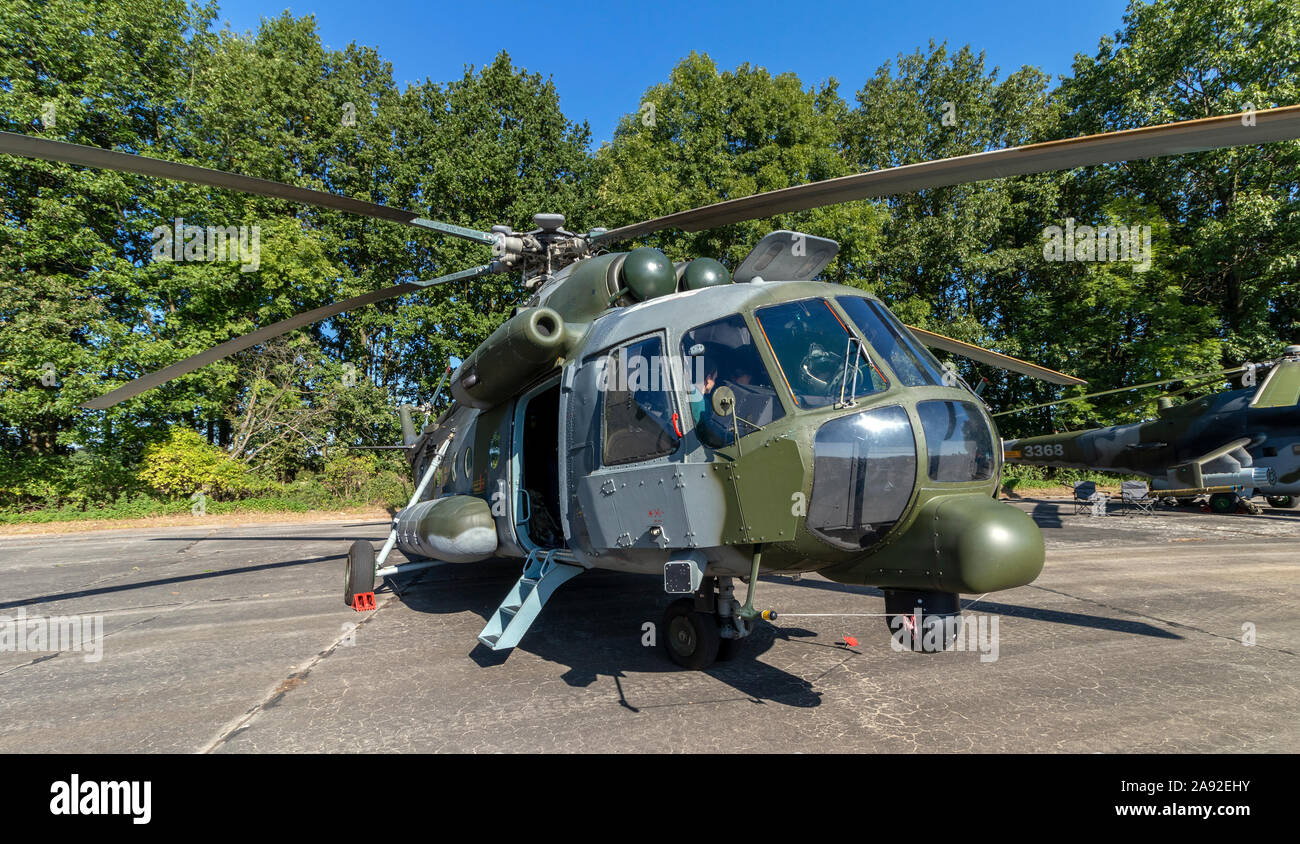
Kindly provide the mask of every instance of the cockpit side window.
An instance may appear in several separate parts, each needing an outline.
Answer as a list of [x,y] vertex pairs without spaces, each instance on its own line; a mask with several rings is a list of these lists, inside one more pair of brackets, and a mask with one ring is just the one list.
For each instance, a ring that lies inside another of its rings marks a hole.
[[942,369],[937,360],[879,303],[863,297],[843,296],[835,300],[853,321],[879,356],[887,363],[904,386],[940,386],[944,384]]
[[603,378],[604,414],[603,463],[608,466],[638,462],[668,455],[676,450],[680,440],[680,420],[673,398],[672,367],[665,365],[660,337],[656,336],[634,342],[613,351],[606,361]]
[[[715,448],[730,443],[738,430],[741,437],[782,417],[785,413],[767,370],[762,361],[748,325],[740,314],[736,314],[692,328],[683,335],[681,346],[690,399],[691,415],[701,441]],[[711,407],[713,391],[720,386],[728,386],[736,394],[735,420],[715,416]]]
[[983,416],[973,403],[934,400],[918,402],[917,412],[921,422],[928,455],[928,473],[931,480],[950,483],[986,480],[992,477],[995,467],[992,433]]
[[871,360],[866,350],[840,319],[825,299],[802,300],[764,307],[757,310],[755,316],[777,360],[784,378],[797,404],[804,408],[825,407],[845,399],[861,397],[887,388],[887,381]]

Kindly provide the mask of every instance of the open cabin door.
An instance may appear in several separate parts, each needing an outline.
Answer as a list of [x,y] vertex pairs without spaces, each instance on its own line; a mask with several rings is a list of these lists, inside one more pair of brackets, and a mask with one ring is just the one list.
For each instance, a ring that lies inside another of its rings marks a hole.
[[560,378],[556,377],[528,392],[516,402],[513,425],[511,486],[515,540],[525,552],[537,549],[561,548],[565,546],[561,507],[561,478],[558,444],[561,430],[560,401]]

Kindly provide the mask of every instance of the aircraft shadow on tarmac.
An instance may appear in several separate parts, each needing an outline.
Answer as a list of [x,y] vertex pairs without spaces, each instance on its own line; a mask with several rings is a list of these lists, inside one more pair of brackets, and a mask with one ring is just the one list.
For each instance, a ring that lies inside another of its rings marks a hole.
[[[0,610],[10,609],[74,599],[127,592],[138,589],[179,584],[189,582],[305,565],[309,565],[344,560],[347,554],[336,554],[209,571],[143,581],[136,581],[50,594],[23,599],[0,602]],[[231,600],[237,599],[232,595]]]
[[[1167,639],[1184,639],[1180,635],[1137,620],[1118,619],[1109,617],[1009,604],[984,599],[974,600],[964,597],[962,601],[963,611],[1031,619],[1050,623],[1077,626],[1128,634]],[[884,597],[882,591],[874,587],[858,586],[822,580],[803,579],[797,585],[806,588]],[[764,577],[759,580],[779,580],[781,579]]]
[[[658,590],[658,580],[649,576],[596,570],[577,577],[556,592],[517,648],[568,668],[562,679],[571,686],[586,687],[603,675],[613,677],[619,690],[619,704],[637,711],[636,701],[626,699],[621,681],[630,672],[647,673],[683,671],[668,660],[660,643],[651,648],[643,643],[644,622],[654,622],[657,634],[662,636],[660,617],[670,598]],[[517,576],[518,562],[505,560],[462,566],[442,566],[389,580],[382,589],[396,590],[400,600],[415,611],[437,615],[471,611],[487,621]],[[732,658],[715,664],[705,671],[757,703],[768,701],[796,707],[815,707],[821,703],[821,695],[809,681],[755,659],[779,640],[799,640],[806,645],[843,653],[847,659],[853,652],[841,645],[815,641],[818,633],[795,626],[759,624],[752,635],[739,643]],[[1140,621],[995,602],[983,598],[972,611],[1162,639],[1183,639],[1180,635]],[[883,597],[880,589],[801,578],[797,587],[846,592],[871,597]],[[495,652],[478,643],[467,655],[482,667],[488,669],[507,663],[512,651]],[[765,576],[761,581],[790,584],[789,578]],[[870,619],[879,624],[882,636],[888,634],[883,619]]]
[[[643,623],[654,622],[657,637],[663,635],[661,617],[670,597],[655,589],[659,581],[649,576],[596,570],[586,573],[557,590],[517,648],[568,668],[561,679],[573,687],[587,687],[603,675],[613,677],[619,692],[619,704],[636,712],[643,708],[625,698],[622,680],[630,673],[684,672],[669,660],[658,641],[653,647],[643,644]],[[486,620],[494,611],[518,575],[519,563],[506,560],[461,567],[444,566],[397,579],[394,585],[401,601],[413,610],[436,615],[472,611]],[[796,707],[815,707],[821,704],[821,694],[806,680],[755,659],[778,639],[812,640],[817,634],[805,629],[759,624],[751,635],[737,645],[731,660],[716,662],[705,673],[729,685],[755,703],[771,702]],[[467,655],[486,670],[508,661],[511,651],[495,652],[478,643]],[[819,645],[844,653],[846,659],[851,653],[842,647]],[[470,576],[459,576],[457,567]]]

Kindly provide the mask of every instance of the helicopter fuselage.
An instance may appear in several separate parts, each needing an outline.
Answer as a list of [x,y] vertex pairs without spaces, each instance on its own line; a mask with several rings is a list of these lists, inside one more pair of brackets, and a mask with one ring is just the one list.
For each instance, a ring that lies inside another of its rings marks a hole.
[[[494,556],[525,556],[536,548],[563,546],[584,566],[661,574],[667,560],[693,559],[710,576],[746,576],[757,548],[766,571],[820,571],[834,580],[904,589],[983,592],[1031,582],[1043,566],[1043,538],[1026,514],[995,499],[1001,462],[996,429],[980,401],[959,382],[946,383],[942,368],[877,299],[859,289],[811,281],[754,281],[683,291],[601,310],[582,328],[569,353],[492,407],[455,406],[422,438],[413,467],[419,473],[440,442],[454,432],[454,440],[428,497],[474,496],[490,507],[498,534]],[[556,305],[563,331],[573,331],[575,308],[541,291],[531,306]],[[734,411],[724,416],[710,408],[711,393],[725,387],[734,398]],[[486,389],[493,374],[482,366],[469,374]]]

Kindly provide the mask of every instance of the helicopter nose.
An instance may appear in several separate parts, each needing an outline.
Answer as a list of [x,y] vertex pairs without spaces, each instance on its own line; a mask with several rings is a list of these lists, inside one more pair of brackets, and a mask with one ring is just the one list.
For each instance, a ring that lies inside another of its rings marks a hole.
[[881,585],[892,588],[978,594],[1024,585],[1033,581],[1041,571],[1045,558],[1044,538],[1033,520],[1020,509],[978,493],[950,493],[933,497],[923,504],[896,541],[871,549],[853,561],[819,570],[822,575],[839,582]]
[[1016,587],[1033,581],[1041,571],[1045,560],[1045,547],[1042,534],[1029,515],[1012,505],[979,494],[946,495],[928,503],[908,533],[919,529],[934,533],[933,556],[945,588],[955,592],[978,593]]

